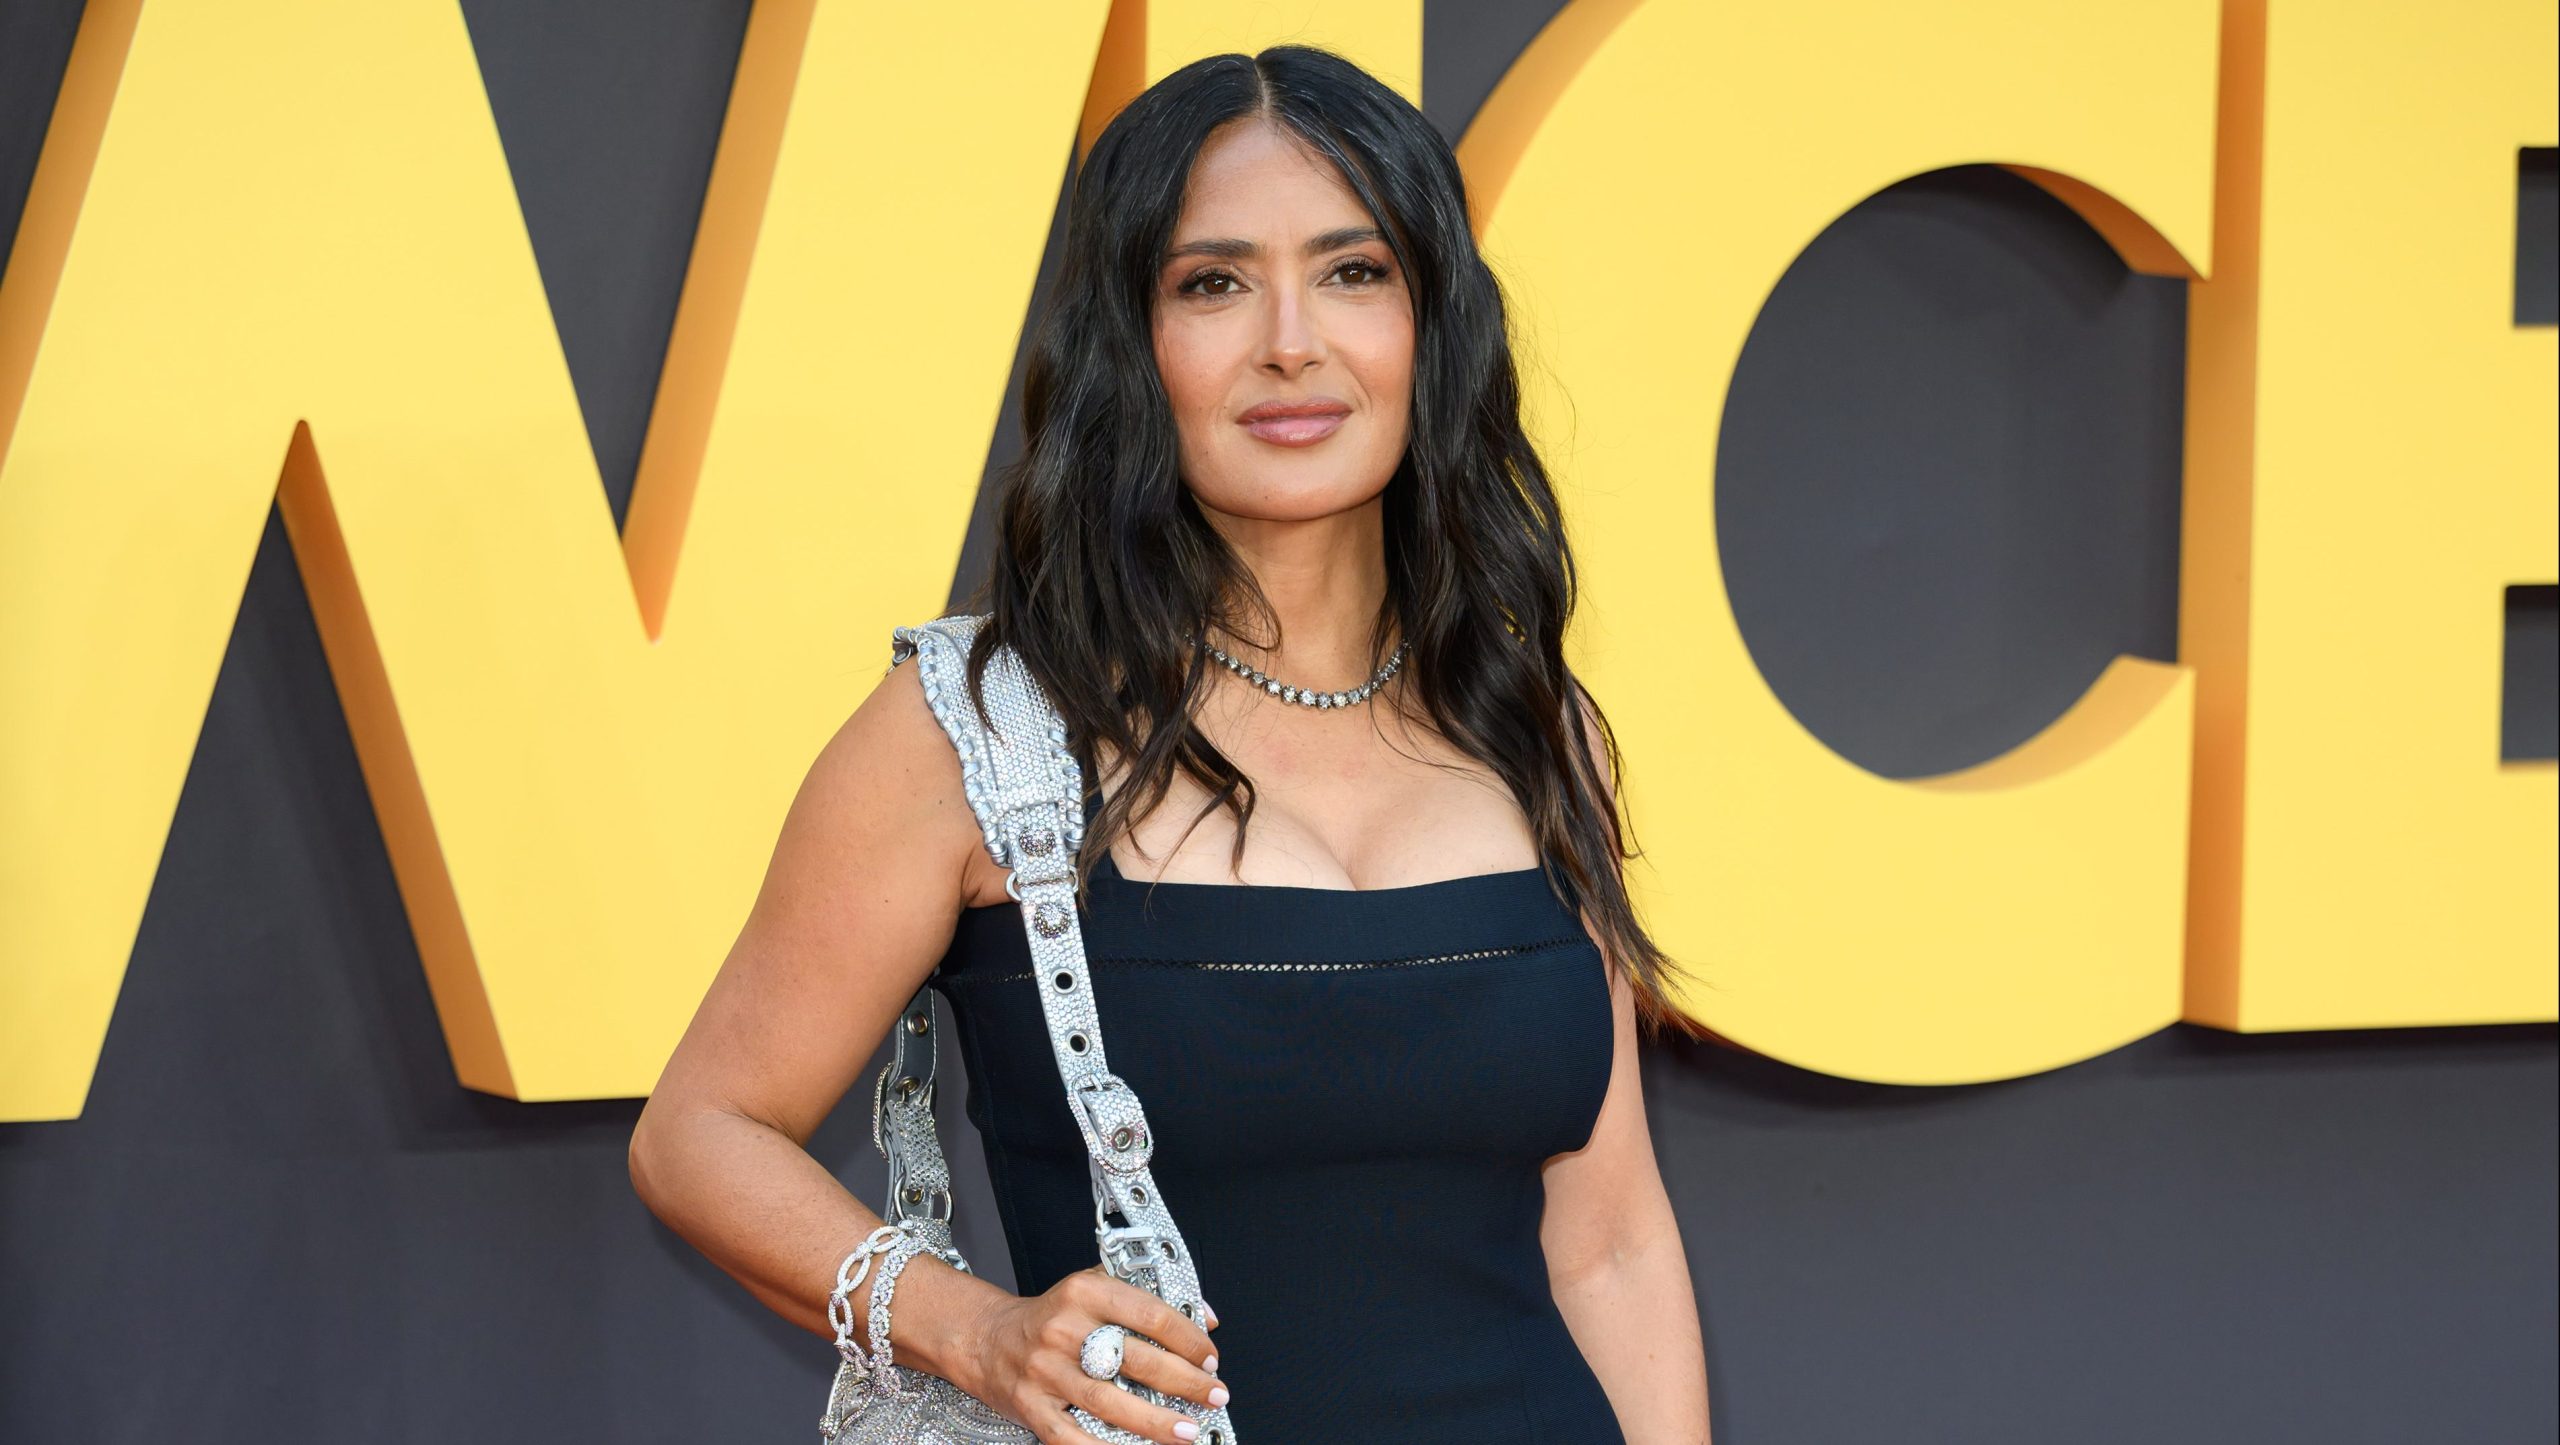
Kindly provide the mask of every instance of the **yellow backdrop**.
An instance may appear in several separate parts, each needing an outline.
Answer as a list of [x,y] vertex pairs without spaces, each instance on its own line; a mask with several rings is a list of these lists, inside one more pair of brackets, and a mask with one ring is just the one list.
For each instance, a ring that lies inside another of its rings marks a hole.
[[[2092,1056],[2184,1016],[2243,1030],[2552,1018],[2556,770],[2497,761],[2500,589],[2554,578],[2554,333],[2508,322],[2515,147],[2554,143],[2554,8],[2527,0],[2475,4],[1822,0],[1782,6],[1579,0],[1513,69],[1463,147],[1485,235],[1556,388],[1532,399],[1592,573],[1575,653],[1637,757],[1642,899],[1669,947],[1715,981],[1686,1004],[1724,1034],[1814,1070],[1906,1084],[2013,1077]],[[71,1118],[81,1109],[267,508],[280,498],[462,1082],[528,1101],[645,1093],[736,931],[807,761],[883,670],[887,628],[936,613],[948,589],[1070,138],[1185,59],[1294,38],[1333,44],[1418,95],[1420,1],[1017,0],[991,47],[985,17],[889,0],[760,0],[754,11],[624,535],[617,540],[464,25],[451,0],[91,0],[0,296],[0,1119]],[[1911,783],[1867,775],[1799,728],[1757,674],[1722,593],[1697,417],[1713,418],[1755,310],[1792,258],[1838,214],[1905,175],[1979,160],[2006,163],[2078,208],[2137,269],[2193,279],[2182,666],[2122,659],[2046,734],[1979,768]],[[1584,255],[1599,230],[1617,253],[1680,255],[1679,285],[1637,288]],[[904,285],[919,235],[959,286]],[[1688,648],[1679,668],[1628,665],[1646,619],[1645,646]]]

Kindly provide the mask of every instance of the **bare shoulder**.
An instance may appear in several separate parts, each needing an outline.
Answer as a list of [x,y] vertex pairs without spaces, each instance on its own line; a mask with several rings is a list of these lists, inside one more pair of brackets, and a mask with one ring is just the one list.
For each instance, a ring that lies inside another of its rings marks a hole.
[[809,767],[777,848],[777,863],[787,856],[842,877],[858,874],[896,880],[936,907],[956,910],[976,902],[973,860],[983,854],[978,827],[966,800],[958,758],[925,698],[919,666],[910,663],[890,669],[829,739]]
[[971,859],[985,857],[952,748],[931,713],[912,665],[893,668],[822,746],[792,800],[747,919],[660,1078],[641,1132],[655,1115],[716,1107],[765,1122],[804,1142],[840,1099],[893,1020],[943,956],[977,880]]

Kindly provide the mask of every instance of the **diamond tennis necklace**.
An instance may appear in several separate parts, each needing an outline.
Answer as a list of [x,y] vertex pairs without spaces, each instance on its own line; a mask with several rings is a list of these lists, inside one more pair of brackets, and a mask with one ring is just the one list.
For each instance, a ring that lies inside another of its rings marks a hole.
[[1269,694],[1286,702],[1317,709],[1345,708],[1365,702],[1398,671],[1409,650],[1410,638],[1400,641],[1395,651],[1368,681],[1354,688],[1340,691],[1320,691],[1282,683],[1201,638],[1194,637],[1194,641],[1228,669]]

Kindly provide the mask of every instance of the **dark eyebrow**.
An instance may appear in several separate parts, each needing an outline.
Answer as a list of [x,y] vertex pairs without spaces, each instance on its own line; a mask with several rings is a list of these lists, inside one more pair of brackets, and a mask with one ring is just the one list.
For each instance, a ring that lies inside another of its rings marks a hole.
[[1379,229],[1368,226],[1341,227],[1320,235],[1309,241],[1304,250],[1309,257],[1370,243],[1385,244],[1387,240]]
[[1168,259],[1197,256],[1228,260],[1245,260],[1260,255],[1260,246],[1250,241],[1231,238],[1213,238],[1189,241],[1173,248],[1168,254]]
[[[1245,260],[1258,257],[1262,250],[1257,243],[1239,238],[1203,238],[1182,243],[1168,252],[1168,260],[1195,256],[1226,260]],[[1386,242],[1382,232],[1372,226],[1353,226],[1335,229],[1312,238],[1303,249],[1309,257],[1364,244]]]

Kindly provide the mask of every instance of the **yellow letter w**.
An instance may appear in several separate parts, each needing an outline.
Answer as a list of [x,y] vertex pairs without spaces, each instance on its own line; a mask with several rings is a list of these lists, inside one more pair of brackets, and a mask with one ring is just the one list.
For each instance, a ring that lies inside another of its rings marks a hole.
[[82,1106],[270,500],[280,499],[459,1074],[470,1087],[530,1101],[645,1094],[754,893],[776,821],[807,761],[886,666],[886,629],[943,605],[1108,8],[1104,0],[1009,5],[1002,45],[924,5],[761,0],[748,31],[627,525],[618,541],[463,20],[451,0],[91,0],[0,295],[0,1119],[72,1118]]

